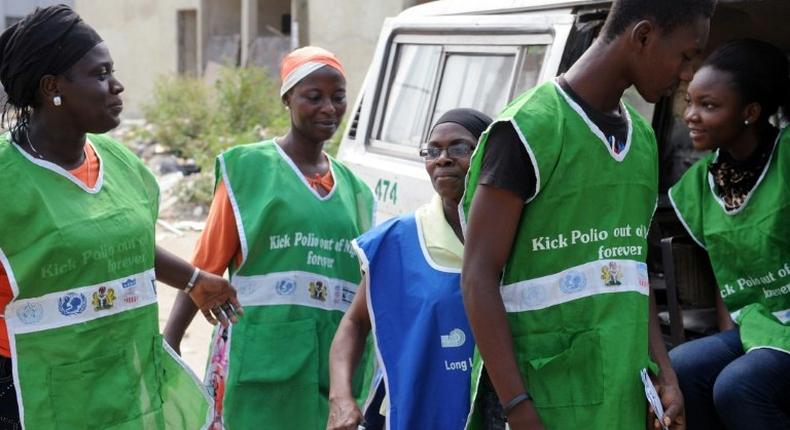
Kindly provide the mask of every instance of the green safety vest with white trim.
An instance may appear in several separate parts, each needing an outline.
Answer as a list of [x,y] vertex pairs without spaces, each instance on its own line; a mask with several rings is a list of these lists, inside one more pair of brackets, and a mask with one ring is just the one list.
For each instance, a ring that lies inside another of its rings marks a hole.
[[[519,135],[536,170],[536,195],[525,204],[511,253],[505,267],[500,288],[522,377],[546,429],[626,429],[645,428],[646,400],[638,371],[651,365],[648,353],[648,308],[649,286],[646,261],[648,227],[657,201],[657,145],[651,128],[632,107],[620,104],[628,122],[628,140],[621,154],[613,153],[604,136],[583,111],[556,83],[548,82],[520,96],[505,109],[496,122],[510,122]],[[486,131],[472,157],[462,209],[468,214],[478,181],[488,138]],[[472,395],[475,400],[483,361],[476,351]],[[473,406],[468,428],[481,428],[478,406]]]
[[739,325],[741,339],[745,352],[757,348],[771,348],[790,353],[790,132],[785,128],[775,141],[770,158],[756,184],[740,208],[728,211],[718,195],[714,181],[707,167],[718,157],[718,151],[698,161],[684,175],[679,182],[670,189],[670,197],[677,214],[694,240],[707,251],[712,264],[720,293],[734,321]]
[[106,429],[199,429],[208,424],[210,400],[197,379],[159,336],[154,269],[154,228],[157,215],[159,190],[153,175],[132,153],[106,136],[88,135],[101,164],[97,184],[91,189],[54,163],[34,158],[10,141],[8,134],[0,139],[0,193],[0,261],[9,277],[14,297],[5,310],[13,361],[13,371],[23,428],[39,430]]
[[[217,177],[223,180],[229,195],[240,234],[242,261],[238,267],[231,267],[231,278],[246,314],[231,330],[229,366],[223,405],[224,422],[228,429],[267,428],[324,429],[328,413],[328,357],[330,345],[339,322],[352,300],[360,279],[359,264],[351,241],[371,227],[373,218],[373,196],[368,187],[343,165],[329,157],[335,187],[322,198],[309,185],[287,154],[272,139],[263,142],[235,147],[219,155],[217,165]],[[359,374],[355,381],[356,392],[361,394],[363,378]]]

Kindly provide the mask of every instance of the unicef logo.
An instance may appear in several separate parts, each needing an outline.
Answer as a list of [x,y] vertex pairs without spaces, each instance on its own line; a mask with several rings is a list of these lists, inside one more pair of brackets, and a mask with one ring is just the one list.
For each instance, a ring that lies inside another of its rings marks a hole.
[[17,310],[17,316],[22,323],[27,324],[33,324],[38,322],[42,320],[43,314],[43,308],[41,304],[35,303],[27,303],[21,308]]
[[563,293],[567,294],[571,294],[576,293],[581,291],[585,288],[586,284],[586,278],[584,274],[580,272],[574,271],[569,271],[562,276],[560,280],[560,289]]
[[526,288],[522,293],[522,302],[524,306],[529,307],[536,307],[545,302],[547,297],[545,292],[542,286],[537,285]]
[[58,299],[58,309],[60,313],[66,316],[76,315],[81,313],[85,310],[87,303],[86,297],[81,293],[68,293]]
[[293,295],[295,291],[296,287],[295,282],[291,280],[287,279],[283,279],[278,282],[275,287],[277,294],[282,296],[287,295]]

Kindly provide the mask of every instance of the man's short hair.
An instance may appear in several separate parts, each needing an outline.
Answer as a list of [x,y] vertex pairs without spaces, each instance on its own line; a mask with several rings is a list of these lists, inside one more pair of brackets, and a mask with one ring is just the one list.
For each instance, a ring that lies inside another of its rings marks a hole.
[[633,23],[646,19],[650,19],[665,32],[669,32],[681,26],[692,23],[699,18],[711,18],[717,0],[615,0],[601,33],[606,41],[610,41],[620,35]]

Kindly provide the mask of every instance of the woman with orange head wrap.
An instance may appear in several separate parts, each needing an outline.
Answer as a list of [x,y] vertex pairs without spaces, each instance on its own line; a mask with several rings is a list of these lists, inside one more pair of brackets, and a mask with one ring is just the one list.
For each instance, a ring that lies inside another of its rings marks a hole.
[[[231,330],[216,330],[212,342],[212,350],[206,377],[210,391],[215,393],[217,428],[236,429],[263,428],[323,429],[328,411],[328,353],[338,323],[354,297],[360,279],[358,263],[350,242],[372,225],[373,197],[368,187],[349,170],[323,151],[323,145],[337,130],[346,110],[344,68],[333,54],[315,46],[292,51],[281,63],[281,99],[291,118],[291,128],[285,136],[232,148],[217,156],[217,187],[205,230],[198,243],[192,263],[201,268],[221,275],[227,268],[245,311],[245,318]],[[166,338],[176,349],[195,310],[189,301],[180,296],[165,330]],[[361,375],[356,380],[357,393],[363,385]]]

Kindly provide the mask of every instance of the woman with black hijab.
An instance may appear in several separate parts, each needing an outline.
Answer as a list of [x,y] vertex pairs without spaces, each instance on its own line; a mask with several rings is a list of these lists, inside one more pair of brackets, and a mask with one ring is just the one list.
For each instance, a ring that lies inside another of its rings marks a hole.
[[[428,143],[420,152],[437,195],[414,213],[392,219],[360,236],[354,243],[365,276],[335,335],[330,356],[330,413],[327,430],[355,430],[364,419],[351,394],[352,375],[359,362],[367,335],[372,329],[381,372],[370,391],[376,393],[366,408],[365,419],[368,430],[380,427],[379,410],[385,415],[386,428],[394,430],[423,429],[448,430],[463,429],[469,409],[469,392],[472,356],[474,344],[464,310],[460,292],[460,270],[463,251],[463,238],[458,208],[471,155],[479,138],[492,120],[479,111],[464,108],[447,111],[433,126]],[[379,408],[385,390],[387,395],[384,406]]]
[[100,36],[66,5],[38,9],[0,35],[0,79],[8,96],[3,112],[4,125],[9,125],[10,133],[0,138],[0,267],[0,308],[4,314],[0,324],[0,411],[3,428],[23,427],[30,429],[196,429],[205,425],[209,409],[207,398],[188,369],[163,342],[159,334],[155,279],[187,291],[209,321],[235,319],[236,293],[224,279],[200,271],[155,246],[154,233],[160,191],[152,174],[130,151],[102,134],[120,124],[122,84],[113,76],[113,61]]

